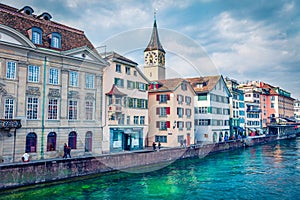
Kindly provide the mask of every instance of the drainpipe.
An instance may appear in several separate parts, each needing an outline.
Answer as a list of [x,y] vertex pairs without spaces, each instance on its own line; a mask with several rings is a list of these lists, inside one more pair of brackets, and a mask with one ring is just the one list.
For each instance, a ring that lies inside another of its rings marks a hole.
[[46,86],[46,67],[47,57],[45,57],[44,60],[44,74],[43,87],[43,91],[42,108],[42,127],[41,144],[41,151],[40,153],[41,159],[44,159],[44,137],[45,121],[45,102]]

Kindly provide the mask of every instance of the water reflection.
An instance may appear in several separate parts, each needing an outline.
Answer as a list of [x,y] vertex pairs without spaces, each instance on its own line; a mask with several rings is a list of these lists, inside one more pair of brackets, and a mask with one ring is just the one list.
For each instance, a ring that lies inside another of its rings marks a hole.
[[147,173],[138,174],[121,172],[117,173],[102,174],[89,179],[85,179],[68,183],[49,186],[22,191],[17,191],[12,194],[0,195],[0,199],[135,199],[139,198],[144,199],[299,199],[300,193],[300,170],[299,166],[300,152],[300,138],[296,140],[291,140],[281,141],[264,145],[212,155],[201,159],[190,159],[177,161],[171,165],[159,170]]

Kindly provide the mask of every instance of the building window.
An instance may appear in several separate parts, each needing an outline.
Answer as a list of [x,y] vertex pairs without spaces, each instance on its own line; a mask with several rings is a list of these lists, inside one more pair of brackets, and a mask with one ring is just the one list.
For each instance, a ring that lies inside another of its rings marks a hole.
[[57,85],[58,83],[58,79],[59,75],[58,73],[58,69],[54,68],[50,68],[49,71],[49,84],[52,84]]
[[134,89],[135,87],[135,82],[127,80],[127,88],[130,89]]
[[4,111],[5,119],[13,119],[14,103],[14,99],[5,99],[5,106]]
[[191,109],[186,108],[186,114],[187,118],[190,118],[191,116]]
[[178,135],[178,143],[182,145],[183,145],[184,140],[184,136],[182,135]]
[[137,71],[134,71],[134,76],[137,76]]
[[6,67],[6,78],[9,79],[15,79],[16,77],[16,63],[14,62],[8,61],[10,62],[5,63],[7,64]]
[[140,119],[140,124],[143,125],[145,124],[145,116],[141,116]]
[[156,135],[155,138],[155,142],[167,143],[167,136],[160,136]]
[[207,100],[207,94],[198,94],[198,101],[202,101]]
[[187,96],[185,96],[185,100],[187,105],[190,105],[191,103],[191,97]]
[[50,132],[47,137],[47,151],[55,151],[56,149],[56,133],[54,132]]
[[93,117],[94,111],[94,105],[93,101],[86,101],[86,107],[85,105],[86,115],[86,120],[93,120],[94,116]]
[[73,100],[69,100],[69,110],[68,108],[69,112],[68,112],[69,114],[69,120],[76,120],[77,118],[77,101]]
[[130,123],[130,116],[127,116],[127,125],[131,124]]
[[27,100],[27,119],[37,119],[38,113],[38,98],[34,97],[28,97]]
[[170,95],[168,94],[161,94],[156,96],[156,100],[160,102],[158,103],[166,103],[169,99],[170,101]]
[[71,148],[72,149],[76,149],[77,145],[76,147],[77,141],[77,133],[74,131],[73,131],[69,133],[68,140],[68,144]]
[[177,113],[178,117],[182,118],[184,114],[184,109],[182,108],[177,108]]
[[42,29],[41,29],[37,27],[33,27],[32,30],[32,42],[35,44],[42,44]]
[[28,68],[28,81],[31,82],[39,82],[40,71],[40,67],[38,66],[29,65]]
[[177,127],[179,130],[183,130],[184,126],[184,122],[182,121],[177,121]]
[[69,75],[70,77],[69,78],[69,82],[70,86],[77,87],[78,87],[78,72],[74,71],[71,71]]
[[271,108],[274,108],[274,103],[271,103]]
[[121,88],[125,87],[124,86],[124,80],[120,78],[115,78],[114,81],[115,85]]
[[138,89],[144,91],[146,90],[146,84],[142,83],[137,83],[138,85]]
[[93,132],[89,131],[86,133],[85,140],[85,152],[91,152],[92,150],[92,133]]
[[27,134],[26,139],[26,147],[25,152],[27,153],[31,153],[36,152],[37,136],[34,132],[31,132]]
[[159,130],[167,130],[167,128],[170,128],[170,121],[157,121],[156,124],[156,128],[159,128]]
[[116,72],[122,73],[121,72],[121,65],[120,64],[116,64]]
[[134,123],[135,125],[138,124],[139,118],[138,116],[134,116]]
[[48,110],[48,119],[54,120],[58,119],[58,100],[56,99],[49,99]]
[[86,88],[89,89],[94,89],[94,85],[95,77],[93,74],[86,74]]
[[128,66],[126,66],[125,71],[126,69],[126,74],[129,75],[130,75],[130,67]]
[[187,83],[182,83],[181,85],[181,89],[184,91],[188,90],[187,89]]
[[187,130],[191,130],[192,124],[191,122],[186,122],[186,126]]
[[182,104],[183,102],[183,96],[181,95],[177,95],[177,98],[178,104]]
[[61,48],[61,35],[58,33],[52,33],[51,36],[51,46],[54,48]]
[[156,114],[160,116],[161,117],[165,117],[170,114],[170,107],[160,107],[156,108]]

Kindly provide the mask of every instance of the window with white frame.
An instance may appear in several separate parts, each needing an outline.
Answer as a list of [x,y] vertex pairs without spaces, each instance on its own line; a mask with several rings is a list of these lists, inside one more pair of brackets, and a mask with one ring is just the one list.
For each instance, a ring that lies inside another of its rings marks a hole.
[[11,61],[10,61],[6,63],[6,78],[9,79],[15,79],[16,77],[16,63]]
[[33,27],[32,30],[32,42],[35,44],[42,44],[42,29],[41,29],[37,27]]
[[53,84],[56,85],[58,84],[58,80],[59,74],[58,69],[54,68],[50,68],[49,71],[49,84]]
[[183,96],[181,95],[177,95],[177,98],[178,104],[182,104],[183,100]]
[[94,89],[95,75],[91,74],[86,74],[86,88],[89,89]]
[[68,109],[68,119],[71,120],[76,120],[77,118],[77,114],[78,112],[77,103],[79,103],[75,100],[69,100]]
[[58,119],[58,100],[56,99],[49,99],[48,108],[48,119],[50,120],[54,120]]
[[86,101],[85,107],[86,115],[86,120],[93,120],[94,118],[94,102],[92,101]]
[[190,105],[191,103],[191,97],[187,96],[185,96],[185,100],[187,105]]
[[38,98],[36,97],[28,97],[27,100],[27,111],[26,113],[27,119],[38,119]]
[[130,89],[134,89],[135,87],[135,82],[128,80],[127,81],[127,88]]
[[61,35],[58,33],[52,33],[51,44],[52,47],[57,48],[61,48]]
[[4,115],[5,119],[13,119],[14,107],[14,99],[13,99],[7,98],[9,99],[5,99]]
[[182,121],[177,121],[177,127],[179,130],[183,130],[184,124],[184,122]]
[[70,71],[69,74],[69,82],[70,86],[78,87],[78,72],[76,71]]
[[28,68],[28,81],[31,82],[39,82],[40,72],[40,68],[39,66],[29,65]]

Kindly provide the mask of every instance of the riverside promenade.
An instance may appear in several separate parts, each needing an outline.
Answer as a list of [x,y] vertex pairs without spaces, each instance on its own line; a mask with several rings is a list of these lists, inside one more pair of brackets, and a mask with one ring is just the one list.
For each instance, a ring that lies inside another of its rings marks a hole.
[[[37,160],[26,163],[20,163],[0,164],[0,173],[1,179],[0,186],[0,190],[25,186],[56,181],[62,181],[73,178],[78,177],[121,170],[131,172],[138,172],[139,170],[144,172],[152,170],[157,166],[161,168],[179,159],[198,157],[202,158],[208,155],[245,147],[243,140],[235,140],[226,142],[211,144],[195,146],[184,148],[172,148],[160,149],[160,151],[144,150],[133,152],[125,152],[114,154],[109,154],[93,157],[79,157],[67,159],[58,158],[58,159]],[[265,138],[261,138],[254,140],[255,144],[267,143],[276,140],[276,136],[266,136]]]

